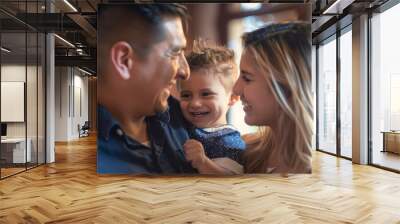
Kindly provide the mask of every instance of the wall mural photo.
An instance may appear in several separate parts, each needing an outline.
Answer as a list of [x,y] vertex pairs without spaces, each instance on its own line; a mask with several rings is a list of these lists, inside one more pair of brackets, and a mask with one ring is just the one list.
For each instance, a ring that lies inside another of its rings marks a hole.
[[[311,154],[313,115],[313,99],[311,91],[311,7],[307,4],[276,4],[244,3],[228,4],[105,4],[98,7],[98,114],[97,169],[98,174],[213,175],[231,175],[261,173],[311,173]],[[250,14],[248,8],[262,13]]]

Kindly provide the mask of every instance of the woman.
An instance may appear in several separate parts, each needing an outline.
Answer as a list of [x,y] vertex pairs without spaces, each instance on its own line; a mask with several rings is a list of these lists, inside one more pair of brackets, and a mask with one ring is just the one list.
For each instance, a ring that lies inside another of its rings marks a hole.
[[312,110],[311,79],[310,63],[311,59],[311,39],[310,24],[297,23],[288,23],[272,24],[243,35],[244,48],[240,64],[241,74],[233,89],[235,94],[240,95],[245,113],[245,123],[260,126],[260,138],[256,141],[250,142],[243,156],[243,160],[246,173],[311,173]]

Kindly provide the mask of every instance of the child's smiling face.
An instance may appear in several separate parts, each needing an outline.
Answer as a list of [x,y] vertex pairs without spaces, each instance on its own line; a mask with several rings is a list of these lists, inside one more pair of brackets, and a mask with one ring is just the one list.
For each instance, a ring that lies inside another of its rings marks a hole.
[[214,74],[211,69],[200,69],[192,72],[189,80],[181,81],[180,86],[180,104],[184,117],[195,126],[199,128],[209,128],[216,127],[227,124],[226,118],[226,114],[229,108],[234,102],[231,96],[231,90],[227,91],[222,82],[221,78]]

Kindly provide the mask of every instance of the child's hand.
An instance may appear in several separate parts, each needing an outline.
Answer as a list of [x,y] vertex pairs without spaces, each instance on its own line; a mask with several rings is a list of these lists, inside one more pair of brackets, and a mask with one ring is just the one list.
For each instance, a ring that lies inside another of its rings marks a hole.
[[220,175],[233,174],[238,174],[236,173],[231,171],[231,170],[219,165],[205,155],[205,153],[203,145],[199,141],[192,139],[188,139],[183,146],[185,157],[189,162],[191,162],[192,166],[198,170],[200,174],[216,174]]
[[187,159],[190,163],[191,161],[192,166],[197,169],[201,168],[206,162],[208,159],[208,158],[205,154],[203,146],[199,141],[192,139],[188,139],[183,146],[183,148],[185,153],[186,161]]

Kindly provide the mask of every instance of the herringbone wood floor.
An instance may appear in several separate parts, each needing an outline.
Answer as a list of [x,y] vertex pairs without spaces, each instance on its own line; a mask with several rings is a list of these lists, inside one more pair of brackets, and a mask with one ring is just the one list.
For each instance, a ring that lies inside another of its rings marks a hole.
[[284,177],[277,175],[258,175],[235,177],[148,177],[126,176],[100,176],[96,174],[96,148],[95,139],[91,137],[67,144],[58,144],[56,148],[56,163],[40,167],[4,180],[0,181],[0,223],[173,223],[374,223],[400,223],[400,175],[367,166],[354,165],[349,161],[321,153],[315,153],[313,159],[313,174]]

